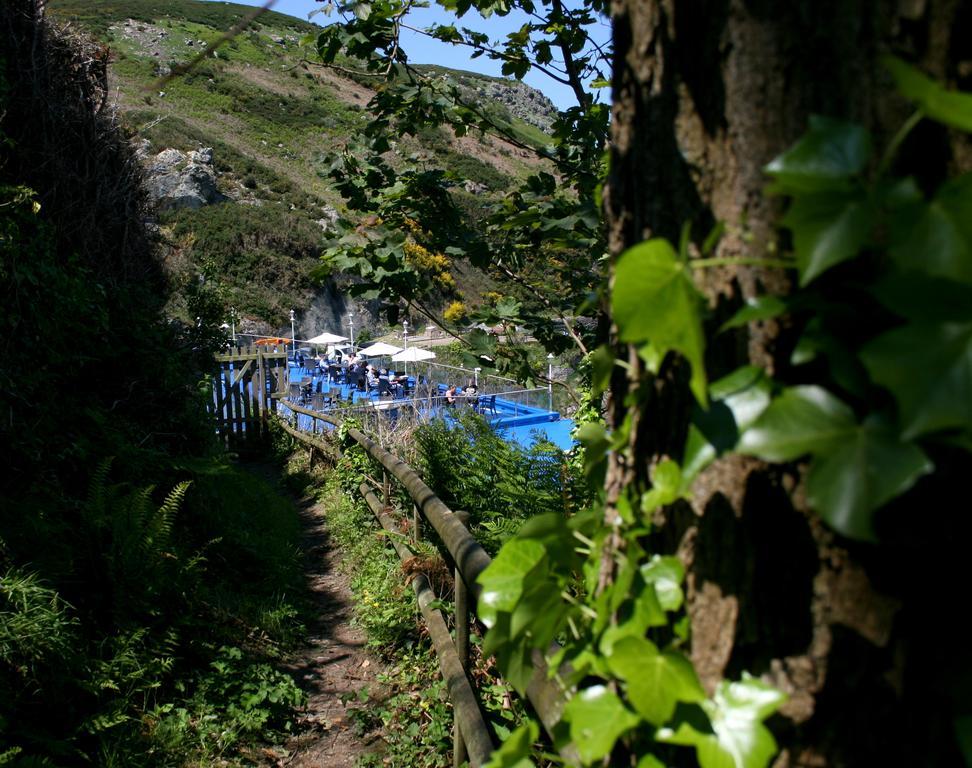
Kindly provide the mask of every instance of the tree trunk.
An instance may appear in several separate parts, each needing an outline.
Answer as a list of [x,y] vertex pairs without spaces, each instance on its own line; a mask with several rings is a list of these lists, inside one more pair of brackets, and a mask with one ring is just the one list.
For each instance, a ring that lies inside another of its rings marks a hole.
[[[888,539],[879,547],[855,545],[836,535],[805,507],[800,473],[734,455],[711,466],[697,481],[692,502],[669,510],[659,541],[687,561],[693,661],[707,689],[748,669],[789,693],[790,700],[771,724],[782,749],[778,765],[945,765],[959,760],[952,719],[967,710],[949,687],[960,674],[949,585],[964,577],[959,541],[969,541],[960,513],[916,520],[914,506],[888,511]],[[760,257],[777,252],[779,203],[765,196],[763,166],[804,133],[810,113],[853,119],[872,129],[876,146],[883,146],[913,108],[895,94],[879,57],[890,52],[912,61],[941,81],[968,88],[972,79],[971,43],[972,3],[928,0],[770,3],[765,0],[614,0],[612,7],[615,47],[611,174],[604,196],[612,255],[651,236],[677,241],[683,222],[692,222],[692,239],[699,243],[718,221],[727,226],[716,255]],[[631,438],[636,466],[611,466],[608,477],[643,482],[650,464],[665,455],[679,457],[692,400],[678,365],[662,367],[649,412]],[[748,363],[785,373],[792,343],[785,324],[769,321],[710,339],[706,368],[712,380]],[[906,144],[898,164],[927,184],[972,166],[969,139],[925,120]],[[723,267],[696,274],[716,327],[748,297],[761,293],[785,293],[791,288],[783,271]],[[613,424],[620,424],[625,392],[642,381],[637,356],[628,351],[632,371],[612,381]],[[944,622],[932,641],[927,622]],[[950,482],[923,490],[926,501]],[[900,575],[915,568],[914,580]]]

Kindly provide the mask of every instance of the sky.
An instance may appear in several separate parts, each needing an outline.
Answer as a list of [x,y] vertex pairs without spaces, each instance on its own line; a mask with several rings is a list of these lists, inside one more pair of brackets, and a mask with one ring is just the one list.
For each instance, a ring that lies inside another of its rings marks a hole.
[[[434,64],[501,77],[500,63],[482,57],[472,60],[466,47],[449,45],[408,30],[402,30],[402,45],[413,64]],[[505,17],[493,16],[485,20],[474,11],[470,11],[459,20],[433,3],[432,7],[415,9],[409,15],[409,25],[422,28],[438,23],[471,28],[488,34],[491,40],[501,39],[521,26],[525,17],[511,13]],[[556,82],[541,73],[531,71],[523,80],[549,97],[559,109],[564,109],[577,104],[569,87]],[[306,20],[311,12],[321,10],[322,3],[311,0],[277,0],[272,10]],[[603,45],[610,39],[609,21],[604,20],[589,31],[594,40]],[[309,19],[320,25],[331,24],[336,17],[317,13]],[[244,5],[261,6],[265,0],[233,0]],[[601,99],[606,98],[607,90],[601,92]]]

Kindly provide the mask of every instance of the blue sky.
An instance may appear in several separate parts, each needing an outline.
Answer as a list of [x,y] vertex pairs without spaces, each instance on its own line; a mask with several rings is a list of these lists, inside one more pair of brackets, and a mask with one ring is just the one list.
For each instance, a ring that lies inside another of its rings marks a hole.
[[[482,57],[475,59],[469,58],[469,49],[449,45],[403,29],[402,43],[410,61],[417,64],[436,64],[501,77],[500,63]],[[505,17],[493,16],[486,20],[472,10],[459,20],[433,3],[432,7],[415,9],[409,16],[409,25],[420,28],[439,23],[471,28],[488,34],[491,40],[501,39],[522,25],[525,16],[512,13]],[[561,109],[576,105],[570,88],[552,80],[541,73],[531,71],[523,80],[544,93]],[[277,0],[273,10],[307,20],[310,12],[321,9],[322,4],[313,0]],[[611,37],[608,20],[603,21],[591,29],[591,36],[603,46]],[[325,26],[336,18],[319,13],[310,18],[314,22]],[[233,0],[240,3],[253,6],[262,5],[264,0]],[[601,91],[602,99],[607,97],[608,91]]]

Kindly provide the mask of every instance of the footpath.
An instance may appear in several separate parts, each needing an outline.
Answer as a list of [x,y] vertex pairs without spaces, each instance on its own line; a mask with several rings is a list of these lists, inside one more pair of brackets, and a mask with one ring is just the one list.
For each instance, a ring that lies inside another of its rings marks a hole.
[[[286,743],[272,763],[289,768],[353,768],[361,755],[376,750],[379,733],[359,734],[349,711],[357,699],[358,692],[366,687],[373,691],[380,686],[376,677],[382,670],[381,661],[367,651],[365,632],[352,624],[353,604],[348,576],[340,570],[341,555],[327,533],[322,508],[311,498],[295,499],[302,526],[301,553],[304,563],[307,591],[313,604],[313,614],[318,619],[309,623],[306,644],[291,654],[285,667],[308,695],[304,713],[298,719],[300,733]],[[269,464],[251,468],[279,486],[283,495],[293,496],[280,486],[278,470]]]

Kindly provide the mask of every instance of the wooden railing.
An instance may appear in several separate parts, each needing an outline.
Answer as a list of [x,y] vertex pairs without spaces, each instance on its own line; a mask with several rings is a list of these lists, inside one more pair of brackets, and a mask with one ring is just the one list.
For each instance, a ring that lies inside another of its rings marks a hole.
[[[475,608],[481,589],[477,579],[492,559],[466,527],[463,513],[451,511],[411,467],[356,428],[347,428],[344,433],[382,466],[382,480],[361,484],[359,491],[383,528],[397,535],[389,537],[403,563],[415,554],[401,539],[400,530],[388,513],[392,508],[391,480],[395,479],[407,493],[413,505],[414,523],[411,527],[414,543],[420,534],[419,517],[430,524],[447,550],[455,566],[455,610],[456,642],[452,640],[441,612],[431,606],[435,597],[424,575],[415,576],[412,582],[454,707],[455,723],[454,766],[461,765],[467,751],[470,765],[479,766],[487,762],[493,747],[492,738],[481,713],[468,674],[468,639],[470,614],[475,618]],[[317,420],[340,428],[342,420],[286,401],[285,406],[294,414],[292,425],[279,411],[275,420],[289,435],[309,449],[311,466],[321,457],[335,462],[341,455],[341,447],[316,430]],[[534,652],[534,671],[526,690],[527,697],[548,733],[552,734],[560,719],[566,701],[564,691],[557,681],[549,678],[543,654]],[[296,427],[296,414],[312,417],[314,427],[312,435]],[[568,764],[577,764],[577,755],[571,745],[560,752]]]

